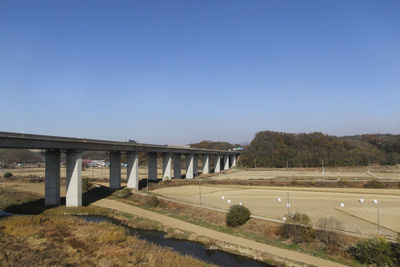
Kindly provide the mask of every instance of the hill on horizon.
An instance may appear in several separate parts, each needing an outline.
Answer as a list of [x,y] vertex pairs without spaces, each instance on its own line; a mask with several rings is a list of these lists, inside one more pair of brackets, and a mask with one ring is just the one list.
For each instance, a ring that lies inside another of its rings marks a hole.
[[248,146],[246,146],[240,160],[241,165],[247,167],[254,167],[255,162],[259,167],[285,167],[288,165],[291,167],[312,167],[321,166],[322,162],[326,166],[348,166],[367,165],[370,163],[376,163],[386,165],[392,165],[400,163],[400,135],[384,134],[370,134],[338,137],[331,135],[327,135],[320,132],[294,134],[290,133],[269,131],[262,131],[257,133]]

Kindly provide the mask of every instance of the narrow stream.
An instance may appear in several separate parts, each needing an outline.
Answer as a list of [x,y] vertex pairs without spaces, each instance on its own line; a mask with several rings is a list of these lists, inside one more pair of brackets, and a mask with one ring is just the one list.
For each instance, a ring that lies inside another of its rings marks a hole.
[[[273,265],[269,265],[260,261],[254,260],[250,258],[241,256],[218,250],[212,250],[208,249],[203,245],[199,243],[185,240],[166,238],[164,232],[155,231],[139,230],[123,225],[129,231],[130,235],[135,235],[140,239],[148,241],[161,246],[171,248],[183,254],[192,256],[206,262],[221,266],[232,267],[239,267],[246,266],[257,267],[266,266],[273,267]],[[97,223],[105,221],[120,225],[122,225],[116,220],[99,216],[88,216],[84,215],[82,216],[76,216],[89,222],[93,222]]]

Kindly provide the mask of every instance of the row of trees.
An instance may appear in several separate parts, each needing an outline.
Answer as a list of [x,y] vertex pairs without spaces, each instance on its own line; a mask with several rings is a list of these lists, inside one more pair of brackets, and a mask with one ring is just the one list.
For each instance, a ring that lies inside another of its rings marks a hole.
[[26,149],[0,149],[0,161],[3,167],[5,166],[12,165],[15,163],[31,163],[44,162],[44,157],[42,153],[36,152]]
[[370,162],[382,164],[396,164],[400,163],[400,135],[367,135],[344,137],[329,136],[319,132],[306,134],[304,133],[296,134],[268,131],[263,131],[258,133],[242,154],[240,162],[243,166],[250,167],[254,167],[255,164],[261,167],[312,167],[321,166],[323,160],[324,166],[345,166],[368,165]]

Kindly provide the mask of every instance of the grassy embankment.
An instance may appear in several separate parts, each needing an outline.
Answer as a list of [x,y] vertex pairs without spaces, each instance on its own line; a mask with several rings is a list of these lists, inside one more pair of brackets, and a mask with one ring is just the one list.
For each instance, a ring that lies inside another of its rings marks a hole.
[[[164,230],[160,224],[130,215],[101,208],[91,207],[67,208],[63,206],[45,210],[39,215],[14,216],[0,219],[0,266],[27,266],[33,263],[37,266],[53,266],[76,265],[95,266],[93,265],[116,266],[136,265],[141,266],[209,266],[205,263],[191,257],[182,255],[170,249],[158,246],[129,235],[124,227],[107,222],[99,223],[89,223],[72,215],[79,214],[99,215],[119,219],[122,223],[139,229]],[[22,192],[11,188],[0,188],[0,209],[17,212],[19,207],[25,212],[30,203],[33,212],[37,213],[43,200],[40,196],[33,193]]]
[[233,235],[250,239],[260,242],[279,247],[298,251],[351,266],[361,266],[358,262],[353,259],[344,249],[355,242],[356,238],[344,236],[337,236],[339,243],[337,247],[328,247],[316,238],[312,242],[306,243],[294,243],[289,240],[282,239],[279,234],[281,224],[252,218],[245,224],[241,226],[233,228],[226,225],[226,214],[221,212],[191,206],[167,201],[160,199],[154,203],[150,197],[137,194],[132,194],[122,198],[111,197],[127,203],[147,209],[188,222],[215,230]]

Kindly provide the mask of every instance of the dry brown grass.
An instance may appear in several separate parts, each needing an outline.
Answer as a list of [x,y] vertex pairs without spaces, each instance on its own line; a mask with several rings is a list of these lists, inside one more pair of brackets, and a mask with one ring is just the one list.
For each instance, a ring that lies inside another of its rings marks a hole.
[[4,188],[0,187],[0,209],[4,210],[8,207],[21,204],[25,202],[34,201],[40,199],[41,197],[37,194],[29,192],[19,191],[12,188],[6,187]]
[[0,266],[7,266],[49,266],[68,266],[72,265],[93,266],[124,266],[128,265],[149,266],[203,266],[208,265],[189,256],[183,256],[176,252],[127,235],[124,228],[108,223],[88,223],[80,219],[67,216],[53,216],[38,215],[34,216],[16,216],[0,219]]
[[[230,227],[226,226],[226,213],[178,203],[167,201],[160,199],[160,203],[155,209],[147,205],[147,196],[135,194],[124,200],[125,202],[144,207],[157,210],[162,213],[194,223],[224,232],[231,233],[241,236],[279,246],[294,248],[290,240],[281,239],[281,224],[279,223],[252,218],[243,225],[238,227]],[[354,237],[338,234],[337,233],[335,246],[326,245],[320,238],[313,239],[310,243],[304,244],[298,244],[297,247],[311,253],[318,251],[334,257],[338,257],[349,263],[353,263],[353,259],[347,254],[346,249],[349,245],[353,244],[359,239]],[[316,237],[320,236],[320,231],[316,231]],[[200,240],[205,244],[210,240]]]

